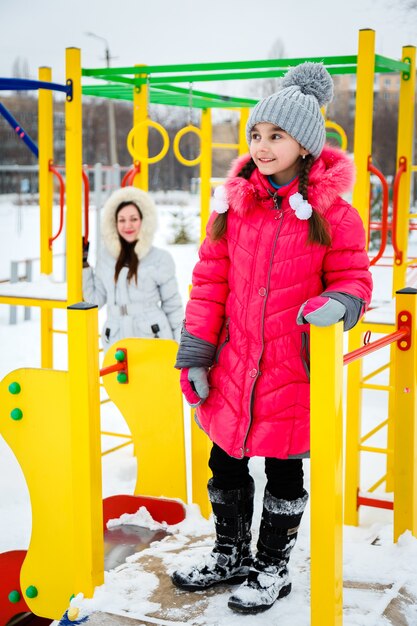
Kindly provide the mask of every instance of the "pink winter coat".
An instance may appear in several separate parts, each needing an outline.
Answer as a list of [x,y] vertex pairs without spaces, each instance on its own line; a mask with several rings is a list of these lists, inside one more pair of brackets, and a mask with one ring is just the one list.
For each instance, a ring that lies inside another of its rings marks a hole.
[[[217,346],[215,362],[209,373],[210,395],[195,413],[198,422],[211,439],[232,457],[255,456],[286,458],[309,452],[309,325],[296,325],[297,311],[307,299],[327,291],[337,291],[362,299],[365,309],[370,300],[372,284],[362,222],[358,212],[338,195],[351,187],[353,180],[353,165],[348,157],[339,150],[326,147],[311,169],[309,180],[309,202],[324,215],[330,224],[332,243],[330,247],[308,243],[308,221],[298,219],[289,204],[289,196],[298,191],[298,178],[277,192],[283,197],[281,208],[277,210],[268,192],[269,182],[256,168],[249,180],[235,176],[249,156],[242,157],[236,162],[226,183],[226,192],[229,204],[226,235],[215,243],[207,236],[199,251],[200,259],[193,271],[193,286],[186,312],[185,328],[192,335]],[[209,231],[216,214],[212,214],[208,226]]]

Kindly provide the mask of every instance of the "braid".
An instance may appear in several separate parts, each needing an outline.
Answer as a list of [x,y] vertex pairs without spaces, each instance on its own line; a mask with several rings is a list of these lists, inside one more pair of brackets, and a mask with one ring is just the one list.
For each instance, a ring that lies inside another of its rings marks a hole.
[[[210,236],[213,241],[217,241],[224,235],[226,231],[227,221],[227,213],[219,213],[216,217],[213,223],[211,231]],[[252,158],[248,162],[244,164],[240,171],[238,172],[237,176],[249,179],[256,166]]]
[[[313,212],[309,221],[309,231],[308,242],[328,246],[331,244],[331,239],[327,220],[317,211],[313,209]],[[299,192],[305,200],[308,200],[308,184],[310,171],[314,162],[314,157],[309,153],[305,158],[301,160],[299,175]]]
[[242,177],[248,180],[250,177],[252,173],[256,168],[255,162],[254,162],[252,158],[250,158],[241,169],[237,175],[238,177]]
[[308,180],[310,171],[314,161],[314,157],[309,153],[303,160],[302,158],[300,163],[299,182],[299,193],[302,195],[303,199],[308,200]]

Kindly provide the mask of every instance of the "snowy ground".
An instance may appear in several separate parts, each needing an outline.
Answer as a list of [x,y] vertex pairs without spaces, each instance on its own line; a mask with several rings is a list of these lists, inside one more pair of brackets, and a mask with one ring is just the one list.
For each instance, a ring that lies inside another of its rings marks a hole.
[[[389,621],[384,612],[390,601],[402,589],[417,598],[417,541],[407,532],[396,545],[392,545],[392,512],[375,509],[362,508],[360,528],[344,528],[344,626],[386,626],[401,623]],[[309,512],[307,508],[292,561],[293,591],[288,598],[278,603],[266,614],[254,617],[243,617],[232,614],[227,608],[227,594],[225,590],[210,594],[203,609],[204,618],[191,618],[195,604],[201,601],[201,596],[190,594],[185,608],[168,607],[158,624],[208,624],[212,626],[233,626],[244,621],[249,626],[274,623],[283,626],[306,626],[310,625],[309,608]],[[141,557],[131,557],[125,565],[107,574],[104,586],[96,590],[93,600],[83,600],[78,597],[72,602],[86,611],[94,609],[142,619],[145,613],[156,616],[162,607],[155,599],[158,577],[141,565]],[[10,449],[0,436],[0,552],[28,547],[31,529],[31,508],[23,475]],[[0,280],[9,277],[10,260],[38,256],[38,208],[29,205],[17,206],[11,197],[0,197]],[[188,505],[186,521],[169,530],[175,535],[152,546],[146,554],[150,557],[157,557],[168,572],[208,549],[213,539],[212,521],[203,520],[195,506]],[[39,311],[32,308],[32,320],[23,322],[20,310],[18,326],[8,326],[9,306],[0,305],[0,378],[14,369],[25,366],[38,367],[40,362],[39,339]],[[171,245],[173,233],[172,222],[178,199],[158,196],[161,225],[156,244],[169,249],[175,258],[181,293],[186,301],[192,268],[197,257],[197,244]],[[129,447],[103,458],[103,496],[133,492],[136,474],[136,462]],[[363,427],[369,429],[380,421],[386,405],[384,394],[368,391],[365,395]],[[381,455],[366,454],[363,459],[362,474],[363,489],[372,484],[383,472]],[[376,300],[382,301],[390,298],[390,271],[384,267],[374,272]],[[260,459],[254,459],[251,466],[257,487],[254,529],[259,521],[264,480]],[[103,407],[103,429],[126,429],[126,425],[116,410],[108,404]],[[54,340],[57,368],[66,368],[65,336],[58,335]],[[417,626],[417,606],[409,603],[405,609],[407,626]],[[198,198],[187,196],[185,210],[195,214],[198,207]],[[149,522],[142,510],[135,519],[128,518],[124,523],[138,523],[146,526]],[[62,259],[58,256],[54,268],[56,281],[62,280]],[[54,321],[55,327],[65,328],[65,312],[57,312]],[[364,369],[376,367],[383,355],[369,357]],[[372,445],[384,445],[383,433],[379,433],[372,440]],[[306,489],[309,485],[309,462],[305,461]],[[198,225],[193,218],[191,228],[194,235],[198,234]],[[93,209],[91,233],[95,233]],[[379,545],[370,545],[377,535]],[[92,257],[95,253],[94,239],[91,246]],[[103,447],[108,447],[111,441],[103,441]],[[385,380],[381,373],[379,381]]]

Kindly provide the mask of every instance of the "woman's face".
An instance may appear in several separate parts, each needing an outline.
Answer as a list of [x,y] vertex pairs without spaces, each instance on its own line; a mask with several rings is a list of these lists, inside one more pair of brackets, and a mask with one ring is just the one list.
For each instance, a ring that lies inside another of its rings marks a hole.
[[133,204],[129,204],[122,208],[117,215],[117,230],[120,236],[129,243],[131,243],[138,240],[139,233],[142,221],[137,207]]

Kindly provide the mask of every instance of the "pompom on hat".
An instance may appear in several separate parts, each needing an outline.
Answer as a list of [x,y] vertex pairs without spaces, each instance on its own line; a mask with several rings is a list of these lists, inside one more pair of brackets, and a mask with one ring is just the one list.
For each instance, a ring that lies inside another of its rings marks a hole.
[[257,103],[251,113],[246,126],[246,138],[250,145],[252,128],[259,122],[269,122],[279,127],[290,135],[304,148],[315,157],[319,157],[325,142],[325,123],[320,108],[330,102],[333,96],[333,81],[330,75],[321,63],[306,62],[291,69],[283,78],[280,90]]

